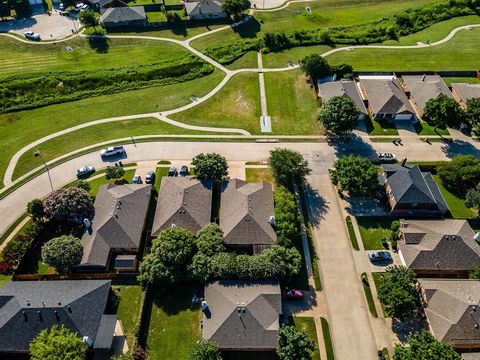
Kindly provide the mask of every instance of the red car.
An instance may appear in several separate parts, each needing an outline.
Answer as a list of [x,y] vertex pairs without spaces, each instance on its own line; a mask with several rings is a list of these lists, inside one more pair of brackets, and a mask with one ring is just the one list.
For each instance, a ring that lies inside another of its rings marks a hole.
[[294,289],[287,289],[285,293],[285,298],[289,300],[300,300],[304,298],[304,293],[302,290]]

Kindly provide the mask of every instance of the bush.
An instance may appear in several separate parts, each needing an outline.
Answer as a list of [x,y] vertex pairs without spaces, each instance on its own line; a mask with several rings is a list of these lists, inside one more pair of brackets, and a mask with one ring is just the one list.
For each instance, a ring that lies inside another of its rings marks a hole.
[[49,218],[60,222],[64,221],[66,222],[78,224],[82,223],[85,218],[91,218],[94,212],[93,203],[91,198],[85,190],[75,187],[68,188],[63,188],[55,191],[49,194],[44,201],[44,205],[45,215]]
[[268,164],[271,168],[275,179],[278,184],[286,187],[292,189],[295,182],[302,182],[306,176],[310,174],[311,170],[309,167],[308,161],[304,159],[303,155],[297,151],[286,148],[277,148],[270,151],[270,155],[268,160]]
[[291,240],[286,244],[290,244],[292,240],[296,240],[300,234],[299,228],[300,226],[300,218],[294,194],[290,192],[285,188],[281,186],[276,189],[274,194],[275,206],[274,212],[275,216],[275,224],[277,235],[279,239],[286,239]]
[[83,340],[75,333],[64,327],[59,327],[55,325],[51,328],[40,331],[33,341],[30,344],[31,360],[58,360],[62,359],[75,360],[85,360],[87,350],[87,346]]
[[471,155],[463,155],[455,157],[450,161],[437,166],[437,173],[446,189],[453,193],[464,196],[469,189],[475,188],[480,181],[480,161]]
[[29,248],[32,239],[24,235],[19,235],[9,241],[5,247],[2,251],[1,256],[4,262],[8,263],[13,269],[16,269],[20,263],[23,257]]
[[13,270],[13,268],[11,264],[5,261],[1,262],[0,263],[0,274],[4,275],[8,275],[12,274]]
[[50,240],[42,246],[41,252],[41,256],[44,263],[52,267],[54,267],[59,274],[65,274],[74,266],[80,264],[83,254],[83,247],[79,238],[71,236],[61,236]]
[[122,178],[124,176],[125,172],[124,168],[119,166],[107,166],[106,170],[105,171],[105,176],[107,180],[118,179]]

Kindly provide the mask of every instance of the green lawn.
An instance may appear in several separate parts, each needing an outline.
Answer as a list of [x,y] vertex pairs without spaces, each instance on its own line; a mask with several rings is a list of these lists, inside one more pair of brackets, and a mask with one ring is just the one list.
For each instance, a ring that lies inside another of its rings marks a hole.
[[140,318],[140,310],[143,292],[141,287],[137,285],[116,285],[112,287],[117,290],[120,299],[117,311],[117,318],[121,321],[123,329],[129,349],[132,349]]
[[150,360],[169,360],[186,359],[191,347],[201,336],[200,322],[202,318],[202,314],[200,310],[192,307],[191,302],[193,291],[189,285],[178,284],[165,288],[157,288],[152,291],[152,295],[146,311],[148,311],[147,317],[150,320],[149,325],[147,343],[147,349]]
[[[243,56],[232,63],[226,66],[229,69],[234,70],[248,68],[258,68],[258,65],[257,52],[254,51],[250,51]],[[262,65],[265,67],[265,64]]]
[[318,343],[318,339],[315,324],[314,318],[310,317],[298,317],[294,316],[293,320],[295,327],[302,331],[306,333],[309,339],[314,343],[315,349],[312,355],[311,360],[320,360],[320,355]]
[[438,128],[436,129],[429,124],[425,121],[420,121],[415,124],[415,128],[417,132],[420,136],[425,135],[436,135],[440,136],[441,135],[445,135],[449,136],[450,134],[448,130],[449,129],[444,129]]
[[146,14],[149,21],[152,22],[163,22],[167,21],[165,14],[161,11],[157,11],[159,12],[149,12]]
[[453,218],[459,218],[464,219],[475,218],[477,214],[474,210],[466,207],[464,203],[464,199],[460,198],[454,194],[448,191],[443,185],[441,179],[437,175],[433,175],[434,178],[448,206],[451,214]]
[[[288,61],[291,61],[297,65],[299,61],[306,56],[314,53],[321,54],[331,49],[331,47],[324,45],[316,45],[314,46],[297,47],[293,48],[284,50],[280,52],[273,52],[267,53],[263,55],[263,66],[266,68],[282,68],[288,66]],[[236,61],[240,61],[243,57],[242,58]]]
[[390,230],[391,224],[393,220],[387,217],[357,217],[357,221],[360,232],[364,246],[365,250],[377,250],[384,249],[381,239],[384,238],[389,242],[391,235],[392,231]]
[[[89,192],[90,195],[94,196],[98,193],[99,187],[105,184],[115,182],[112,180],[107,180],[105,176],[103,176],[89,181],[91,188]],[[123,179],[125,179],[129,184],[132,180],[135,173],[135,169],[130,169],[132,170],[125,170],[125,175],[124,173]]]
[[[375,284],[375,288],[376,286],[377,290],[379,286],[382,281],[383,276],[387,273],[383,272],[372,272],[372,276]],[[386,315],[384,304],[380,302],[384,317],[389,317],[387,313]]]
[[365,124],[367,128],[368,133],[370,136],[387,135],[398,135],[398,132],[396,127],[395,124],[389,123],[386,121],[380,122],[368,116],[365,120]]
[[0,287],[2,287],[6,282],[11,281],[11,276],[9,275],[1,275],[0,273]]
[[362,285],[365,295],[370,313],[375,317],[378,317],[378,314],[376,310],[374,301],[372,293],[370,286],[366,273],[362,273],[361,278]]
[[346,218],[347,231],[348,229],[349,236],[352,246],[355,250],[359,250],[358,241],[354,230],[352,221],[349,215]]
[[269,182],[273,184],[275,184],[275,180],[274,180],[272,172],[270,168],[245,168],[246,177],[246,181],[249,182],[257,182],[262,181]]
[[327,360],[333,360],[335,359],[332,341],[330,333],[330,330],[328,322],[325,318],[321,317],[321,323],[324,341],[326,349],[327,356]]
[[442,77],[442,78],[449,87],[452,83],[463,83],[476,84],[480,84],[480,80],[474,77]]

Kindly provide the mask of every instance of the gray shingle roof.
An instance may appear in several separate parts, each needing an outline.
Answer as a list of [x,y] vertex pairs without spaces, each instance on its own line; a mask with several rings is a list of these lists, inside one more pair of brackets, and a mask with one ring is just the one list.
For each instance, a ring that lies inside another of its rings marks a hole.
[[174,224],[179,227],[189,230],[195,233],[210,222],[211,218],[212,190],[212,183],[209,181],[200,181],[192,177],[164,177],[161,184],[152,232],[152,235],[157,235],[161,231],[169,228]]
[[403,220],[401,229],[404,236],[404,241],[399,241],[399,247],[406,265],[414,270],[447,270],[468,271],[480,263],[480,247],[474,239],[474,233],[466,220],[462,220],[446,219],[447,220]]
[[[218,344],[219,348],[225,350],[231,349],[274,350],[277,345],[277,332],[279,328],[279,316],[282,312],[280,287],[278,282],[224,281],[220,281],[205,285],[205,300],[208,305],[208,311],[203,314],[203,338],[212,340]],[[239,313],[238,307],[242,308]]]
[[112,23],[132,21],[137,21],[146,20],[146,16],[145,11],[143,6],[133,6],[131,7],[117,7],[105,9],[101,11],[101,20],[105,23]]
[[242,180],[236,179],[230,179],[222,184],[221,202],[220,209],[220,220],[219,224],[223,231],[226,244],[231,245],[272,245],[276,243],[276,233],[269,221],[270,217],[274,215],[274,206],[272,184],[264,182],[248,183]]
[[410,114],[416,114],[406,95],[401,85],[397,79],[389,80],[391,79],[362,79],[361,84],[365,90],[365,91],[374,114],[382,114],[393,115],[409,113]]
[[223,14],[222,6],[222,2],[217,0],[204,0],[200,1],[189,1],[185,2],[185,9],[188,16],[204,14]]
[[414,99],[417,105],[422,111],[427,101],[431,99],[435,98],[441,94],[448,96],[449,98],[453,98],[453,96],[445,83],[442,78],[438,75],[403,75],[403,79],[411,93],[411,95]]
[[362,114],[367,114],[366,108],[356,84],[355,81],[345,80],[338,81],[326,82],[318,85],[318,90],[320,98],[321,97],[326,101],[330,100],[332,97],[339,96],[344,96],[349,98],[356,104]]
[[108,263],[111,249],[126,249],[137,251],[139,246],[147,212],[151,193],[151,186],[147,184],[137,184],[115,185],[108,184],[100,187],[94,203],[95,211],[91,232],[85,232],[81,239],[84,250],[82,261],[80,266],[85,265],[106,266]]
[[454,88],[456,91],[462,99],[464,101],[466,101],[471,98],[480,98],[480,84],[476,84],[456,83],[452,83],[451,85],[453,90]]
[[76,280],[74,281],[27,281],[9,282],[0,288],[0,352],[27,351],[31,340],[42,330],[57,325],[63,325],[81,337],[87,336],[94,341],[104,313],[108,298],[111,282],[107,280]]

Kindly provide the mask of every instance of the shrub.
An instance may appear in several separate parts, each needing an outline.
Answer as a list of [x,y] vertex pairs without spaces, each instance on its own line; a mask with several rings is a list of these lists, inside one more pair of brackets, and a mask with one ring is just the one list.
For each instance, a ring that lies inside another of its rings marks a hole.
[[292,189],[294,182],[302,182],[306,176],[310,174],[311,170],[309,167],[308,161],[297,151],[286,148],[277,148],[269,152],[271,153],[267,162],[272,169],[273,175],[277,183],[286,187]]
[[75,333],[64,327],[59,327],[55,325],[51,328],[40,331],[33,341],[30,344],[31,360],[44,360],[48,359],[55,360],[65,359],[72,360],[85,360],[87,350],[87,346],[83,340]]
[[5,261],[1,262],[0,263],[0,274],[4,275],[8,275],[12,274],[13,270],[13,268],[11,264]]
[[30,247],[30,243],[32,239],[24,235],[18,235],[10,241],[9,241],[5,247],[2,251],[1,256],[4,262],[8,263],[13,269],[16,269],[20,263],[23,257],[29,248]]
[[50,240],[42,246],[41,254],[43,262],[48,265],[55,268],[58,273],[63,274],[67,273],[71,267],[80,264],[83,254],[83,247],[79,238],[71,236],[61,236]]
[[85,190],[75,187],[71,187],[69,188],[63,188],[55,191],[49,194],[44,201],[44,207],[46,216],[57,221],[62,221],[79,224],[82,223],[85,218],[92,218],[94,210],[92,199]]
[[364,196],[373,194],[378,187],[378,169],[370,162],[368,158],[354,155],[350,155],[335,161],[334,168],[331,172],[331,177],[334,184],[339,185],[342,191],[346,191],[352,196]]
[[120,166],[107,166],[105,173],[105,176],[107,180],[116,179],[114,180],[122,178],[124,176],[125,172],[124,168]]
[[455,157],[450,161],[437,166],[437,173],[441,180],[443,185],[450,191],[463,196],[470,189],[475,188],[480,181],[480,161],[471,155],[462,155]]

